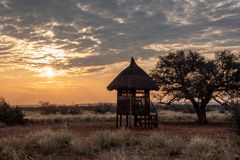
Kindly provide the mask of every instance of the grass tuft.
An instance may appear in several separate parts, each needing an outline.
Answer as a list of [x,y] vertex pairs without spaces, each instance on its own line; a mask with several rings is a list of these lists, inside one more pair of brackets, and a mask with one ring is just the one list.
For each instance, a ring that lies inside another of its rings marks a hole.
[[126,130],[119,130],[115,132],[107,131],[108,130],[104,131],[96,132],[93,138],[96,145],[98,145],[101,149],[106,150],[104,149],[109,149],[113,147],[117,147],[121,146],[127,141],[128,137],[128,131]]
[[55,132],[51,130],[43,130],[32,134],[28,136],[27,137],[28,140],[25,146],[27,150],[31,150],[41,154],[50,154],[60,150],[62,148],[69,146],[70,142],[71,142],[72,134],[69,132],[65,130],[63,131]]
[[190,157],[194,160],[204,160],[211,159],[213,155],[214,150],[213,149],[216,145],[215,146],[215,141],[209,138],[203,137],[197,137],[199,136],[191,138],[191,139],[187,147],[189,147],[188,148],[187,152]]
[[183,138],[178,136],[175,136],[167,140],[166,145],[164,149],[167,154],[170,155],[179,155],[183,153],[184,145],[185,147],[185,142]]
[[76,155],[94,155],[92,154],[96,153],[100,151],[100,149],[98,145],[94,144],[94,140],[93,142],[92,138],[76,138],[72,140],[71,144],[70,144],[73,151]]
[[142,158],[140,158],[134,151],[130,152],[132,153],[130,154],[126,152],[126,148],[119,148],[121,149],[106,151],[108,152],[104,152],[100,155],[100,159],[103,160],[130,160],[128,159],[135,160],[142,160]]

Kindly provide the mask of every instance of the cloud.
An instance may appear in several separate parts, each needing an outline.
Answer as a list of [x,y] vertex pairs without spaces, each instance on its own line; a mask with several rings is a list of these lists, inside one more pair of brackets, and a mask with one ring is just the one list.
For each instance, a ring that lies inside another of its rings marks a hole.
[[0,57],[6,57],[0,60],[2,64],[12,64],[20,66],[27,69],[38,70],[42,68],[50,66],[57,70],[73,75],[78,72],[96,74],[100,71],[105,72],[112,72],[106,66],[115,64],[119,62],[126,62],[132,55],[140,59],[147,59],[156,57],[162,53],[172,49],[188,48],[199,49],[203,48],[205,53],[212,53],[219,49],[228,48],[236,50],[240,50],[240,2],[237,0],[226,1],[214,0],[205,0],[195,1],[185,0],[181,1],[173,0],[151,0],[147,1],[141,0],[96,0],[92,1],[76,0],[2,0],[0,3]]

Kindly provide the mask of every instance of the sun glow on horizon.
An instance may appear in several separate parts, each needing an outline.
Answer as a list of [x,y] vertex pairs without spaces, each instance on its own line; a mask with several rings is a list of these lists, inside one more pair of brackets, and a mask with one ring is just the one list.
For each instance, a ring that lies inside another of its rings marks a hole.
[[41,74],[40,72],[39,76],[44,77],[52,77],[58,75],[54,72],[53,68],[49,67],[44,67],[46,68],[41,69]]

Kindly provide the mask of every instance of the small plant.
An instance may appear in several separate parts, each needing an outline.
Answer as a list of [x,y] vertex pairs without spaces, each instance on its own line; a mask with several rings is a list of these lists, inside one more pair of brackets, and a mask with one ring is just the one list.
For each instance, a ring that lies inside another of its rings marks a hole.
[[0,98],[0,122],[4,123],[8,125],[19,124],[23,124],[24,122],[24,115],[22,111],[17,107],[11,107],[10,104],[7,103],[4,98]]

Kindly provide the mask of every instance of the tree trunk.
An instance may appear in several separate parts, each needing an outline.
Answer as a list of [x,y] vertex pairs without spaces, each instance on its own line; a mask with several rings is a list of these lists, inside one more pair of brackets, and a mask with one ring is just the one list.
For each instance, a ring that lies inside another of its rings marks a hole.
[[194,105],[194,108],[196,112],[198,119],[196,122],[199,124],[207,124],[208,122],[206,116],[206,106],[202,106],[202,104],[200,108],[199,105]]

